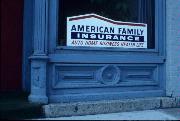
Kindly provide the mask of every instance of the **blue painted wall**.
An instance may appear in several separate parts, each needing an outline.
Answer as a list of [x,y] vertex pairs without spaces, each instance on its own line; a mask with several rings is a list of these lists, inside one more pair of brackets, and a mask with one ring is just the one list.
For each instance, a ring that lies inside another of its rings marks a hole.
[[[29,8],[25,11],[28,16],[26,21],[29,27],[25,28],[25,43],[24,47],[25,55],[24,71],[29,77],[29,69],[28,61],[29,53],[31,56],[31,94],[28,99],[32,102],[36,102],[41,103],[81,101],[111,99],[131,98],[140,97],[165,96],[165,80],[166,80],[164,71],[165,59],[165,12],[165,4],[164,0],[160,0],[156,1],[155,12],[156,19],[155,26],[155,31],[156,35],[155,40],[155,49],[119,49],[110,48],[112,49],[102,48],[85,48],[75,47],[59,46],[57,45],[58,35],[58,0],[34,0],[34,20],[34,25],[30,21],[33,17],[29,17],[33,13]],[[25,89],[29,88],[30,81],[25,80]],[[33,34],[34,48],[30,47],[32,40],[31,34]],[[34,52],[29,51],[33,48]],[[28,32],[34,30],[34,33]],[[35,28],[33,30],[32,24]]]
[[34,11],[33,4],[33,0],[24,0],[24,25],[23,30],[24,28],[23,39],[23,63],[22,80],[23,90],[26,91],[30,91],[30,60],[28,58],[32,55],[33,51],[33,23]]

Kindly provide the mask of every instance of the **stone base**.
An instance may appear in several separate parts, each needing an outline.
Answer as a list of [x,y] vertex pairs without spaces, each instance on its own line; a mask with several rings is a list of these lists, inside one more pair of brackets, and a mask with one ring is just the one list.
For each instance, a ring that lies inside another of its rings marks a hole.
[[48,103],[48,98],[45,96],[44,96],[30,95],[28,98],[29,101],[33,103],[46,104]]
[[130,111],[147,110],[155,109],[168,108],[172,108],[179,107],[180,105],[180,98],[161,97],[158,97],[154,98],[149,98],[131,99],[117,100],[99,101],[86,102],[68,103],[49,104],[43,106],[43,110],[45,117],[50,118],[55,117],[68,116],[87,115],[100,114],[113,113]]

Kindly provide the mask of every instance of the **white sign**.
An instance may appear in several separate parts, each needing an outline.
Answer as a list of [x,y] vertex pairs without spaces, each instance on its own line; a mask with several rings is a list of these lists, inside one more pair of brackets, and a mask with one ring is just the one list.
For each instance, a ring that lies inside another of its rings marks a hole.
[[94,14],[85,14],[87,15],[76,16],[67,18],[67,46],[74,46],[95,47],[112,47],[131,48],[147,48],[147,24],[141,23],[136,23],[124,22],[116,21]]

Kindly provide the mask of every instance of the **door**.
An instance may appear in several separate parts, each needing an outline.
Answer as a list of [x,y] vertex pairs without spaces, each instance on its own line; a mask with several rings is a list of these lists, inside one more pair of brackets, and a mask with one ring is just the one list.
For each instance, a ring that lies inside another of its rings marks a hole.
[[1,0],[1,26],[1,37],[0,50],[1,48],[0,55],[0,70],[1,68],[0,75],[0,91],[14,91],[21,90],[22,85],[21,84],[22,72],[21,74],[22,62],[22,44],[23,24],[23,0]]

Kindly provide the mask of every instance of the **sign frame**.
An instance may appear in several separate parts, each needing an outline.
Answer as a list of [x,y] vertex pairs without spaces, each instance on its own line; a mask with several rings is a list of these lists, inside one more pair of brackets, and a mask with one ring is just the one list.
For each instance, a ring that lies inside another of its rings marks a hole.
[[75,16],[71,17],[67,17],[67,46],[96,47],[106,47],[127,48],[142,48],[146,49],[147,47],[147,24],[141,23],[124,22],[120,21],[116,21],[100,16],[96,14],[87,14],[83,15]]

